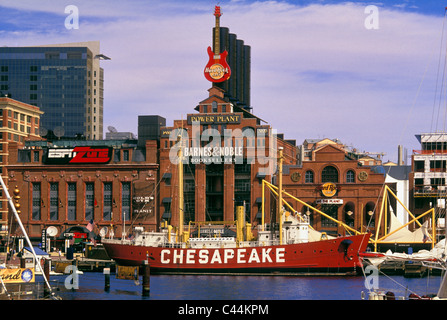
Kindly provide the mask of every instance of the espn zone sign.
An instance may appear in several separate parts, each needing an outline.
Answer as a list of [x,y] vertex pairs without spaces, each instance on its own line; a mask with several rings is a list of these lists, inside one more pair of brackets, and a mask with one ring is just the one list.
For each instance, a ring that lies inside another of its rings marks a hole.
[[48,149],[48,151],[45,163],[48,164],[104,164],[108,163],[111,159],[112,155],[112,148],[106,147],[93,147],[79,146],[72,148],[52,148]]

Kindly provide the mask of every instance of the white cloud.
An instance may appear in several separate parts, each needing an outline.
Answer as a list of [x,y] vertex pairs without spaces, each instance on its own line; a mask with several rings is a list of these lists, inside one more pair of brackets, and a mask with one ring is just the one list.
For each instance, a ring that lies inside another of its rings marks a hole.
[[[441,18],[397,11],[379,6],[379,30],[367,30],[364,26],[365,6],[352,3],[302,6],[273,1],[252,3],[241,1],[233,1],[222,5],[221,25],[226,26],[252,48],[251,97],[254,113],[267,121],[288,139],[296,139],[298,144],[307,138],[325,137],[337,138],[362,150],[388,153],[385,159],[396,160],[397,145],[402,144],[410,149],[419,147],[413,135],[430,129],[432,98],[442,23]],[[3,1],[1,5],[56,15],[50,22],[53,28],[2,32],[2,42],[9,46],[100,40],[102,52],[113,59],[102,63],[105,70],[105,103],[104,126],[113,125],[119,130],[136,132],[138,115],[158,114],[167,118],[169,124],[193,111],[198,102],[206,98],[210,84],[203,76],[203,68],[207,61],[206,49],[210,44],[214,21],[212,4],[185,2],[133,1],[129,2],[97,0],[80,2],[80,30],[66,30],[63,25],[64,14],[62,6],[56,7],[48,0],[35,5],[33,1]],[[428,64],[427,74],[420,95],[415,94]],[[417,97],[415,108],[410,110]]]

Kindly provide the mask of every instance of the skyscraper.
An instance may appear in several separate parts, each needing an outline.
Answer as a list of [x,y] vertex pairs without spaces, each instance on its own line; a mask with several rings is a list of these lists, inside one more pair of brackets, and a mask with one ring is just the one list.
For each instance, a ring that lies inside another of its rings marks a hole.
[[83,136],[90,140],[99,140],[103,138],[103,93],[104,73],[100,65],[100,60],[109,58],[101,54],[99,41],[73,43],[28,47],[0,47],[0,92],[3,96],[7,95],[13,99],[39,107],[44,113],[41,118],[40,128],[42,136],[70,137]]

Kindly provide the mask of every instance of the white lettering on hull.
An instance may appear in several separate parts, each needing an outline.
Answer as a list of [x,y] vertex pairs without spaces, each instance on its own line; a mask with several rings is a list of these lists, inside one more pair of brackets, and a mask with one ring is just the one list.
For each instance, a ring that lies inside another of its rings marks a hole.
[[256,248],[242,248],[238,249],[225,249],[221,251],[218,249],[165,249],[161,250],[161,263],[164,264],[200,264],[226,264],[230,263],[245,264],[274,263],[285,263],[285,248],[275,248],[273,256],[271,255],[273,248],[263,248],[258,251]]

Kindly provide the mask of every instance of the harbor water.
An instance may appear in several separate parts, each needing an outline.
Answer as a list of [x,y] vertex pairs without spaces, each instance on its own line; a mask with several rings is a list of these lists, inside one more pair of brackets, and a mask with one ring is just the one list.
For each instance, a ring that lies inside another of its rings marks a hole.
[[[56,288],[55,293],[64,300],[214,300],[354,300],[361,300],[361,291],[368,292],[366,278],[362,276],[320,276],[220,276],[198,275],[151,275],[150,280],[150,296],[142,296],[142,275],[138,281],[130,280],[116,279],[115,274],[110,274],[110,288],[105,289],[105,274],[98,272],[85,272],[77,277],[77,289],[73,288],[73,284],[67,279],[67,275],[51,276],[51,284]],[[438,275],[430,275],[420,278],[406,278],[402,276],[388,276],[380,275],[374,285],[384,290],[394,292],[396,296],[408,297],[410,293],[415,293],[421,296],[437,293],[442,277]],[[40,281],[42,277],[37,276],[36,280]]]

